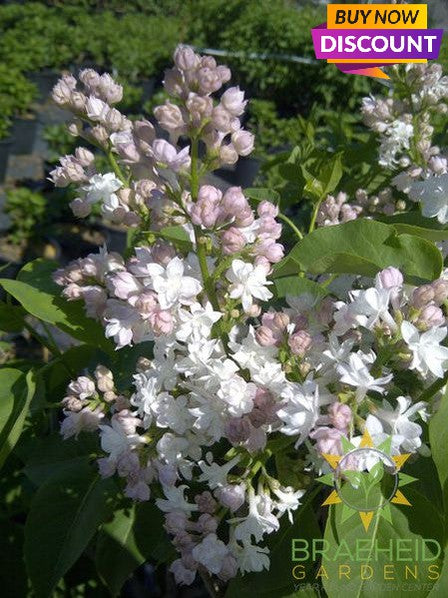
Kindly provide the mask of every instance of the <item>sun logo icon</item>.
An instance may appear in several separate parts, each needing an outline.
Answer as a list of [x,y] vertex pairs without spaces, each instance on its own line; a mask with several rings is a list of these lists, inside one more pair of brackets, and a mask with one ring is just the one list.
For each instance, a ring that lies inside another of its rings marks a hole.
[[392,437],[388,437],[381,445],[375,446],[370,435],[366,429],[358,447],[354,445],[345,437],[341,438],[343,450],[343,455],[322,454],[332,469],[331,473],[322,476],[316,480],[334,488],[331,493],[321,506],[325,506],[342,503],[342,523],[358,512],[366,533],[375,514],[384,518],[391,523],[391,503],[412,506],[399,488],[416,481],[414,477],[401,473],[401,469],[411,454],[403,454],[396,456],[391,456]]

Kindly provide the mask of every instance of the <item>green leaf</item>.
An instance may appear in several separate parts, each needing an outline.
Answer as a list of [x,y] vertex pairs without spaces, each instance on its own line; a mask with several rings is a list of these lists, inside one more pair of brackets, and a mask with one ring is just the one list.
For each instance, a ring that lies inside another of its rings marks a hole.
[[32,438],[23,448],[19,455],[25,459],[24,474],[38,487],[55,475],[62,474],[67,467],[73,467],[79,464],[86,464],[91,460],[91,456],[99,453],[99,447],[98,436],[90,433],[81,433],[77,439],[72,438],[64,440],[58,432],[47,437],[39,438]]
[[164,522],[164,515],[152,501],[147,501],[137,505],[135,515],[134,538],[139,551],[148,560],[158,563],[169,562],[177,558],[177,553],[166,532],[163,526]]
[[419,236],[432,241],[442,241],[448,239],[448,229],[446,228],[435,219],[425,218],[417,211],[413,211],[405,213],[388,216],[379,216],[378,219],[385,223],[393,225],[399,234],[404,233]]
[[58,402],[63,397],[69,382],[78,375],[80,375],[83,369],[87,367],[92,363],[96,366],[99,363],[104,363],[109,358],[106,354],[94,347],[87,345],[81,345],[72,347],[63,353],[62,357],[57,357],[53,359],[43,373],[47,397],[47,401],[52,402]]
[[53,324],[71,336],[88,344],[100,347],[107,352],[113,352],[112,344],[104,335],[104,330],[100,324],[85,315],[84,309],[80,301],[68,302],[61,295],[61,288],[53,282],[51,276],[56,267],[55,263],[40,259],[29,263],[20,271],[17,280],[5,279],[0,279],[0,285],[20,303],[28,313],[46,322]]
[[[19,370],[15,370],[8,368],[0,370],[0,403],[2,406],[0,413],[0,425],[3,425],[0,432],[0,467],[2,466],[8,455],[14,447],[20,437],[28,410],[36,388],[36,383],[35,374],[31,369],[26,375]],[[5,403],[5,407],[3,410],[3,403]]]
[[316,161],[313,167],[314,174],[302,165],[302,172],[306,182],[304,189],[304,193],[308,195],[316,201],[321,199],[335,190],[343,174],[342,163],[342,154],[338,153],[331,157],[326,156],[324,159]]
[[406,234],[398,234],[395,227],[371,220],[360,219],[339,225],[319,228],[297,243],[290,253],[276,268],[276,276],[284,276],[297,271],[297,265],[303,270],[312,274],[333,273],[348,273],[372,276],[385,267],[394,266],[400,269],[409,281],[424,280],[432,280],[440,276],[443,263],[442,256],[434,244],[419,237]]
[[429,436],[432,458],[435,464],[441,487],[443,491],[445,506],[446,510],[448,506],[448,463],[447,438],[448,406],[448,391],[446,391],[440,402],[436,412],[429,421]]
[[303,277],[296,276],[277,278],[274,281],[277,297],[280,298],[290,295],[296,297],[303,294],[309,294],[317,301],[315,302],[322,300],[329,292],[321,285]]
[[[322,577],[324,586],[329,598],[337,598],[342,595],[363,598],[379,598],[384,596],[384,583],[393,584],[393,597],[403,598],[409,594],[409,579],[405,579],[405,564],[413,570],[414,565],[418,567],[420,583],[413,588],[412,595],[418,598],[424,598],[429,594],[432,584],[427,575],[427,566],[433,564],[440,566],[442,557],[427,562],[421,559],[421,543],[423,538],[435,540],[443,550],[443,521],[441,515],[426,496],[406,486],[405,494],[412,506],[397,506],[390,503],[391,522],[375,514],[366,533],[357,512],[343,523],[341,518],[344,505],[337,505],[331,508],[326,527],[324,538],[328,543],[329,549],[327,553],[328,557],[322,561],[326,576]],[[415,548],[411,560],[406,562],[398,559],[387,551],[368,551],[364,542],[364,551],[359,553],[358,560],[352,560],[349,554],[356,555],[356,546],[363,540],[367,540],[367,545],[373,541],[377,541],[379,549],[396,545],[397,540],[411,541],[411,546],[419,542],[420,549],[415,559]],[[394,581],[387,582],[384,578],[384,569],[386,565],[392,565]],[[349,565],[351,574],[347,577],[339,575],[340,565]],[[370,566],[373,572],[364,568],[364,577],[373,576],[369,579],[361,579],[361,564]],[[435,557],[436,545],[431,544],[425,549]],[[339,556],[335,556],[336,549],[340,551]]]
[[2,521],[0,539],[0,560],[1,564],[0,571],[0,582],[2,590],[2,598],[18,598],[27,596],[27,577],[25,567],[23,560],[23,531],[22,526],[11,521]]
[[133,505],[127,509],[121,509],[115,512],[113,520],[103,525],[99,534],[96,547],[95,560],[97,570],[101,578],[107,586],[113,596],[117,596],[126,580],[135,569],[145,561],[145,557],[141,553],[136,544],[134,535],[135,511],[135,506]]
[[0,331],[7,332],[19,332],[23,329],[24,325],[24,317],[25,313],[22,307],[18,306],[10,305],[0,301]]
[[261,202],[266,200],[278,205],[280,201],[280,196],[279,192],[268,188],[244,188],[244,195],[249,198],[258,202]]
[[92,466],[84,462],[74,464],[48,479],[38,490],[32,502],[25,528],[25,559],[29,575],[37,598],[46,598],[51,595],[57,583],[79,558],[99,526],[109,517],[112,511],[116,489],[112,479],[102,479]]
[[[266,542],[270,549],[270,569],[257,573],[246,574],[231,581],[224,598],[251,598],[255,596],[262,598],[287,598],[295,596],[299,597],[303,594],[295,589],[294,584],[300,583],[292,577],[292,569],[295,564],[291,559],[292,540],[297,537],[310,540],[320,538],[321,534],[313,505],[313,499],[317,491],[313,490],[303,498],[303,503],[294,514],[294,521],[292,525],[285,514],[282,518],[279,531],[269,536]],[[311,572],[315,564],[309,562],[305,567],[306,579],[303,579],[303,583],[310,581]]]
[[192,244],[189,236],[186,230],[181,226],[172,226],[163,228],[159,232],[160,236],[164,239],[173,243],[181,249],[188,251],[192,248]]
[[125,347],[119,351],[115,352],[110,366],[114,373],[114,381],[118,390],[122,392],[129,389],[133,382],[133,376],[136,370],[137,362],[140,357],[145,357],[152,360],[153,354],[153,349],[154,343],[151,341],[146,341],[130,347]]

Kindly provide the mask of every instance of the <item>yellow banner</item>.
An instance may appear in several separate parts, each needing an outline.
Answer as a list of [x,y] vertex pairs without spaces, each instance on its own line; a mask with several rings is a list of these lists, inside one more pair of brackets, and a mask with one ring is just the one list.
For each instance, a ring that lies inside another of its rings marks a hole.
[[329,4],[327,7],[327,29],[423,29],[427,28],[427,4],[390,5],[392,4]]

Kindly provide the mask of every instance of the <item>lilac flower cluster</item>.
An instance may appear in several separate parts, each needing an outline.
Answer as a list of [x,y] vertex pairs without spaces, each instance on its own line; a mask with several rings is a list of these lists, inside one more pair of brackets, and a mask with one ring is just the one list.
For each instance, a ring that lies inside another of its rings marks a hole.
[[[415,288],[405,285],[400,271],[391,267],[379,272],[374,281],[357,279],[350,288],[323,297],[307,293],[287,297],[287,305],[273,304],[272,265],[283,257],[278,207],[265,200],[254,211],[240,187],[223,192],[200,181],[208,170],[246,154],[254,142],[238,125],[246,102],[238,88],[228,88],[217,103],[210,95],[231,79],[229,70],[183,46],[175,52],[175,68],[165,74],[165,87],[174,99],[155,110],[158,121],[170,134],[171,142],[155,138],[150,123],[135,122],[113,133],[102,124],[108,135],[105,148],[114,171],[102,175],[89,170],[91,161],[73,179],[68,165],[77,160],[81,150],[62,164],[54,179],[81,185],[80,201],[95,202],[135,215],[136,241],[129,258],[105,251],[77,260],[54,275],[66,299],[83,301],[87,314],[99,320],[117,348],[152,340],[152,353],[140,358],[131,388],[118,394],[111,371],[100,364],[93,376],[85,375],[72,382],[63,403],[65,417],[61,431],[66,438],[85,430],[99,433],[103,455],[99,461],[101,476],[117,475],[126,481],[125,494],[138,501],[153,498],[165,515],[165,526],[180,556],[170,565],[178,583],[191,584],[198,571],[204,570],[225,582],[237,575],[270,567],[266,537],[279,530],[284,515],[291,521],[310,480],[326,467],[321,453],[340,453],[342,433],[356,445],[366,427],[378,443],[391,433],[393,453],[425,451],[419,419],[427,418],[430,410],[419,394],[448,370],[448,349],[441,344],[447,335],[446,310],[448,279]],[[279,453],[293,452],[301,484],[291,488],[271,460],[274,445]],[[82,79],[94,99],[107,103],[104,90],[95,76]],[[394,377],[404,371],[412,381],[403,396],[397,396]],[[192,144],[179,151],[173,144],[182,134],[189,137]],[[87,117],[73,99],[65,102],[81,120]],[[202,163],[198,159],[199,140],[208,148]],[[54,95],[62,95],[60,82]],[[344,197],[333,201],[343,206]],[[118,90],[106,77],[111,90]]]

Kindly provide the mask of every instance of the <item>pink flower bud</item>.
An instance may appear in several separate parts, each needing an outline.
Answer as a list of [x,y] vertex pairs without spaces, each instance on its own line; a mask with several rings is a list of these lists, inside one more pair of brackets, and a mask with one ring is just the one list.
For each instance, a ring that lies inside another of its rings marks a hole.
[[110,131],[119,131],[124,127],[125,118],[118,110],[114,108],[110,108],[102,117],[102,122],[106,128]]
[[93,96],[88,96],[86,104],[86,111],[88,118],[94,121],[103,121],[110,109],[110,107],[102,100],[98,98]]
[[226,422],[225,428],[225,432],[228,439],[232,444],[237,444],[245,441],[249,438],[251,431],[251,426],[250,422],[248,418],[242,417],[244,418],[232,418]]
[[257,341],[260,345],[264,347],[275,346],[278,339],[274,335],[272,330],[266,326],[261,326],[256,329],[255,336]]
[[62,407],[67,410],[70,411],[74,412],[78,412],[85,406],[86,402],[85,400],[82,400],[75,396],[66,396],[61,402]]
[[248,202],[242,191],[241,187],[230,187],[224,194],[222,201],[222,205],[223,209],[227,216],[233,218],[237,216],[242,210],[246,210],[249,206]]
[[224,107],[231,115],[235,116],[239,116],[243,114],[247,101],[244,100],[244,92],[238,87],[231,87],[223,93],[221,98],[221,102]]
[[117,103],[121,101],[123,97],[123,87],[115,82],[113,78],[107,73],[104,73],[100,78],[98,84],[97,91],[105,101],[109,104],[113,104]]
[[273,239],[265,239],[256,245],[256,254],[261,255],[265,257],[272,263],[276,263],[280,261],[284,256],[284,249],[283,245],[276,243]]
[[193,223],[206,228],[212,228],[215,226],[219,213],[219,203],[223,194],[218,189],[210,185],[203,185],[199,190],[197,202],[192,206],[190,212]]
[[182,95],[183,89],[182,75],[178,69],[170,69],[165,72],[163,84],[166,91],[171,95],[176,97],[180,97]]
[[176,49],[173,56],[174,62],[177,68],[181,70],[191,70],[197,68],[199,64],[199,57],[190,46],[179,45]]
[[246,240],[244,236],[236,227],[231,227],[222,233],[220,238],[221,242],[222,250],[224,254],[229,255],[239,252],[244,248],[246,244]]
[[329,410],[330,421],[332,425],[336,428],[340,430],[346,430],[348,427],[352,419],[352,412],[349,406],[343,403],[335,402],[330,405]]
[[54,87],[52,91],[52,98],[55,103],[61,106],[65,106],[71,103],[72,92],[76,89],[76,80],[72,75],[62,77]]
[[258,205],[257,210],[258,216],[261,218],[268,217],[275,219],[278,215],[278,211],[279,213],[278,207],[269,201],[264,200]]
[[126,300],[132,295],[139,293],[142,288],[138,280],[130,273],[126,271],[115,273],[112,277],[108,279],[107,284],[108,287],[115,296],[121,299]]
[[101,125],[96,125],[89,130],[89,133],[96,143],[103,147],[107,145],[109,137],[107,130]]
[[88,216],[91,212],[91,205],[86,201],[79,198],[75,198],[69,205],[75,217],[79,218],[83,218]]
[[86,167],[90,166],[93,162],[95,158],[94,154],[89,150],[86,148],[82,147],[78,147],[75,151],[75,155],[81,166]]
[[282,230],[282,225],[273,218],[269,216],[260,218],[260,222],[258,232],[260,236],[267,237],[271,239],[277,239],[281,236]]
[[204,119],[209,117],[212,113],[213,107],[213,100],[209,97],[204,97],[194,93],[190,92],[187,99],[186,103],[186,107],[189,113],[192,124],[196,127],[199,127]]
[[341,439],[341,431],[337,429],[322,426],[310,433],[310,437],[317,440],[316,448],[320,454],[341,454],[342,450]]
[[85,69],[80,71],[79,76],[79,80],[91,91],[95,90],[98,85],[99,85],[100,81],[100,76],[95,70],[91,69]]
[[71,395],[79,397],[81,399],[85,399],[93,396],[96,392],[95,384],[91,379],[85,376],[80,376],[75,380],[71,382],[68,386],[68,390]]
[[142,157],[138,150],[137,146],[131,142],[132,143],[121,144],[117,145],[117,150],[120,156],[125,162],[129,164],[138,163]]
[[412,302],[415,307],[421,308],[429,304],[434,298],[434,290],[431,285],[427,284],[422,286],[415,289],[412,296]]
[[386,268],[379,272],[376,276],[376,283],[380,288],[387,289],[393,289],[402,286],[403,282],[403,276],[397,268],[391,266]]
[[435,305],[426,305],[421,312],[418,319],[418,324],[425,330],[430,328],[444,325],[446,321],[445,317],[441,309]]
[[172,534],[176,534],[182,531],[186,531],[187,523],[188,522],[186,513],[181,511],[172,511],[165,514],[165,522],[164,526],[168,532]]
[[170,312],[162,310],[159,310],[150,315],[150,322],[154,331],[155,335],[167,335],[171,333],[174,325],[172,316]]
[[250,226],[254,221],[254,214],[250,206],[248,204],[245,208],[238,212],[235,216],[235,225],[244,228]]
[[222,81],[219,72],[215,69],[211,69],[207,67],[203,67],[198,70],[197,74],[197,78],[199,86],[200,92],[207,95],[211,93],[216,92],[222,85]]
[[209,491],[205,491],[200,494],[196,495],[194,498],[195,503],[199,506],[199,511],[203,513],[207,513],[211,514],[214,513],[217,507],[217,504],[213,497]]
[[235,164],[238,160],[238,153],[232,143],[223,145],[219,149],[219,158],[222,164],[227,165],[231,165]]
[[174,247],[165,242],[161,241],[157,241],[152,248],[152,254],[154,261],[158,263],[163,265],[167,265],[169,261],[175,257],[176,253]]
[[81,298],[82,296],[82,287],[81,287],[75,283],[71,283],[66,286],[62,292],[63,297],[67,299],[69,301],[77,300]]
[[229,68],[227,66],[223,65],[218,65],[216,68],[217,71],[223,84],[227,83],[231,78],[231,72]]
[[312,344],[312,339],[309,333],[303,330],[300,330],[292,335],[288,340],[288,344],[293,354],[303,357]]
[[438,279],[431,284],[434,294],[434,300],[437,304],[441,305],[445,301],[448,299],[448,281],[442,279]]
[[223,486],[215,491],[216,497],[220,504],[229,509],[233,512],[237,511],[245,502],[245,486],[242,482],[241,484],[228,484]]
[[185,124],[182,113],[179,107],[171,102],[167,101],[164,105],[158,106],[154,109],[154,114],[158,121],[161,127],[168,131],[174,131],[181,128],[185,126]]
[[231,139],[232,143],[237,153],[241,156],[247,156],[253,151],[254,145],[254,135],[251,133],[242,129],[231,134]]
[[145,291],[138,296],[134,304],[135,307],[144,318],[149,316],[159,309],[159,303],[158,305],[157,295],[152,291]]
[[232,131],[233,123],[233,117],[223,106],[219,105],[213,109],[211,122],[214,127],[219,131],[223,133],[227,133]]
[[113,391],[114,387],[113,374],[109,369],[102,365],[98,365],[95,370],[95,377],[97,381],[97,385],[98,389],[102,392]]

